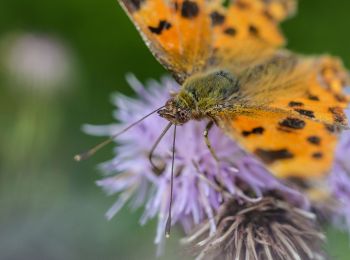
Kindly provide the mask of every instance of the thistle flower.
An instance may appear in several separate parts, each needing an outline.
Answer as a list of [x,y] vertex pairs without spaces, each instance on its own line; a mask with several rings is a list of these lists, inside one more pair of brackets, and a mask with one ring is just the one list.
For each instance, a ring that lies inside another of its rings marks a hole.
[[261,201],[254,203],[248,201],[242,204],[238,204],[235,200],[228,201],[223,206],[216,217],[217,223],[217,232],[210,237],[209,232],[208,223],[204,223],[196,232],[181,241],[186,245],[191,245],[192,250],[199,256],[195,259],[252,259],[256,260],[263,259],[271,260],[320,259],[324,259],[325,255],[322,252],[322,246],[325,239],[324,235],[319,231],[315,222],[316,216],[309,212],[296,208],[272,194],[264,197]]
[[[239,248],[244,251],[257,245],[256,253],[268,255],[269,249],[272,256],[281,256],[281,250],[286,250],[288,256],[299,254],[302,259],[313,256],[320,256],[322,237],[318,231],[314,215],[309,212],[311,206],[304,195],[271,175],[260,162],[240,149],[238,145],[217,128],[213,128],[209,134],[211,144],[220,160],[219,165],[206,146],[203,135],[206,122],[191,121],[178,128],[176,141],[174,191],[172,201],[172,225],[179,223],[189,236],[189,240],[197,241],[197,235],[189,235],[193,229],[206,221],[204,232],[200,235],[201,240],[199,249],[208,250],[216,256],[218,251],[212,250],[211,242],[220,241],[220,248],[224,248],[229,256]],[[157,217],[158,223],[155,243],[159,245],[163,241],[170,199],[170,190],[172,151],[172,134],[166,134],[159,144],[154,154],[155,161],[160,171],[156,171],[149,161],[150,150],[168,122],[156,115],[152,115],[118,137],[114,158],[100,166],[106,176],[96,183],[110,195],[119,194],[118,199],[106,214],[108,219],[112,218],[128,201],[134,209],[144,205],[144,212],[140,221],[144,225],[148,220]],[[94,135],[112,136],[148,113],[164,105],[173,92],[178,90],[179,86],[170,78],[163,78],[161,82],[149,81],[146,88],[133,76],[129,75],[126,79],[136,93],[137,98],[133,99],[119,94],[114,96],[112,100],[117,108],[113,114],[118,123],[104,126],[85,125],[85,131]],[[269,234],[269,238],[263,237],[267,240],[255,240],[243,245],[223,245],[222,243],[233,240],[231,229],[225,225],[235,226],[236,231],[249,228],[239,236],[250,240],[251,235]],[[337,176],[335,172],[328,181],[333,184],[335,194],[340,200],[344,194],[337,192]],[[255,227],[267,221],[274,223],[274,230],[259,229]],[[269,243],[275,239],[281,241],[275,248],[261,243]],[[342,216],[348,215],[350,221],[350,213],[337,211]],[[235,222],[235,215],[240,216],[242,222]],[[350,192],[345,203],[350,203]],[[262,215],[258,218],[250,218],[256,214]],[[248,254],[254,254],[253,250]]]

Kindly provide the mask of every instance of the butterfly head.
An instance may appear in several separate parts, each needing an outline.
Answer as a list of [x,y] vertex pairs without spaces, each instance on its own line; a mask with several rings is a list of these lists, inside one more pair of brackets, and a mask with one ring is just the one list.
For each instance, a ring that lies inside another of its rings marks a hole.
[[171,97],[166,103],[164,108],[158,111],[159,116],[161,116],[175,125],[181,125],[189,121],[192,117],[192,109],[187,106],[176,97]]

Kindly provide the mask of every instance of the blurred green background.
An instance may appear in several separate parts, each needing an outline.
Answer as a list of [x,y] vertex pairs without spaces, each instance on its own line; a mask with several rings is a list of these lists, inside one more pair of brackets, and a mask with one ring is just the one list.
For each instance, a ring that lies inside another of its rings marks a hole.
[[[165,71],[154,59],[148,51],[134,28],[115,0],[84,1],[80,0],[53,0],[49,1],[35,0],[2,0],[0,4],[0,201],[0,259],[155,259],[155,248],[153,242],[155,231],[155,222],[151,222],[144,227],[137,225],[141,211],[133,213],[125,209],[109,222],[104,218],[104,214],[115,198],[105,196],[94,183],[101,176],[95,165],[112,157],[111,146],[89,160],[79,164],[72,160],[73,155],[101,140],[81,133],[80,126],[85,123],[104,124],[112,122],[112,106],[109,102],[109,95],[116,91],[132,94],[124,79],[126,72],[132,72],[142,80],[149,78],[159,78]],[[350,67],[349,1],[305,0],[300,3],[299,16],[283,24],[283,28],[289,40],[289,47],[303,53],[328,53],[342,57]],[[347,235],[331,229],[329,233],[329,253],[337,259],[349,259],[350,249]],[[177,259],[181,255],[175,235],[169,240],[165,255],[160,259]]]

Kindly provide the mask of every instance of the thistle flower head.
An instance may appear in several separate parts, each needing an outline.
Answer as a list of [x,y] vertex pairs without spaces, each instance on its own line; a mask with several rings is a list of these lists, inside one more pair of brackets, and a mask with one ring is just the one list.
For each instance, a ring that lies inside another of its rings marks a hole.
[[267,195],[258,202],[254,203],[247,201],[241,204],[234,200],[226,202],[216,216],[217,224],[217,232],[213,235],[209,235],[209,226],[207,222],[200,226],[197,231],[181,241],[186,245],[190,245],[198,259],[252,259],[256,260],[263,259],[271,260],[318,259],[323,259],[322,246],[325,238],[323,234],[319,231],[315,221],[317,216],[309,212],[293,206],[286,201],[279,198],[274,194]]

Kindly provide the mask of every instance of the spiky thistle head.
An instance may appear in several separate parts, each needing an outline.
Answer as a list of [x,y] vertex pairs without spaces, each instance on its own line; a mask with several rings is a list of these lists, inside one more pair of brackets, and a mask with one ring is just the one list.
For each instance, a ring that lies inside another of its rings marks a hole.
[[269,260],[324,259],[325,255],[321,249],[326,237],[321,233],[316,221],[316,216],[309,212],[294,206],[274,194],[266,195],[266,196],[257,202],[250,202],[238,203],[234,200],[226,201],[215,217],[217,224],[217,230],[215,234],[210,235],[209,223],[205,222],[194,232],[182,241],[197,256],[196,259],[251,259],[255,260],[264,259]]

